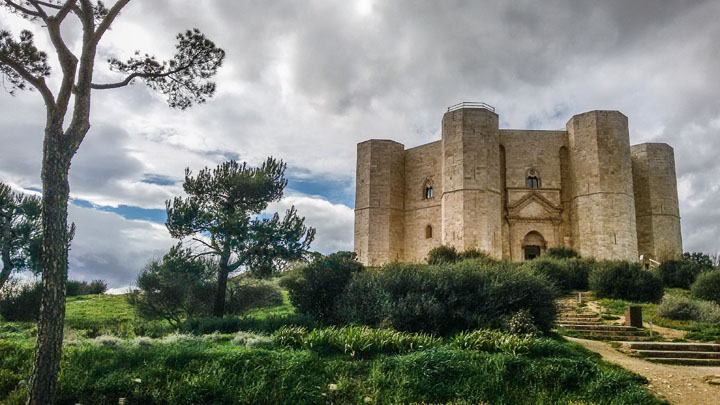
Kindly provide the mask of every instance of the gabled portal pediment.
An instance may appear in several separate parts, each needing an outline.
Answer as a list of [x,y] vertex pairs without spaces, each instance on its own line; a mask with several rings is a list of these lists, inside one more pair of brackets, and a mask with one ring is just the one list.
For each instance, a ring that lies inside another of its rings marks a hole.
[[531,192],[513,204],[508,206],[508,219],[513,220],[551,221],[561,221],[561,207],[557,206],[537,192]]

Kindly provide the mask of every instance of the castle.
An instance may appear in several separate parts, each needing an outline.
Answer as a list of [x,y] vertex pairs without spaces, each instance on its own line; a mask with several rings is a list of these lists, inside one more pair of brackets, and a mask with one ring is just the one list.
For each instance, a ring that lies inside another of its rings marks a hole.
[[494,108],[483,103],[461,103],[449,108],[442,118],[442,140],[409,149],[391,140],[371,140],[358,144],[355,215],[355,251],[364,265],[379,265],[394,261],[422,262],[432,248],[447,244],[459,250],[477,249],[499,259],[526,260],[541,256],[549,247],[562,246],[574,249],[584,257],[638,261],[662,261],[683,254],[673,149],[665,143],[630,145],[627,117],[618,111],[592,111],[572,116],[564,130],[522,130],[500,129]]

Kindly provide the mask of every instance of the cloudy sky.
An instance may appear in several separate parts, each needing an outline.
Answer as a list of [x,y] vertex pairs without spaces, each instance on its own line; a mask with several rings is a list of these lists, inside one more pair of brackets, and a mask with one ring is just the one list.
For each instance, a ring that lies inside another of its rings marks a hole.
[[[720,1],[525,1],[349,0],[345,1],[133,0],[102,41],[99,62],[113,56],[125,58],[137,49],[166,58],[172,55],[175,34],[196,26],[227,52],[226,62],[218,76],[218,95],[207,103],[183,112],[170,109],[162,97],[139,84],[128,88],[93,93],[92,128],[71,166],[71,218],[78,226],[71,253],[70,278],[89,280],[102,277],[114,288],[128,286],[147,259],[163,254],[173,243],[164,226],[164,201],[180,193],[184,167],[197,170],[232,158],[257,164],[270,155],[287,161],[290,181],[283,200],[269,207],[273,212],[294,205],[319,232],[313,247],[322,252],[352,249],[355,161],[356,143],[371,138],[391,138],[410,147],[440,139],[440,122],[446,107],[461,101],[484,101],[496,107],[503,128],[560,129],[573,114],[594,109],[618,109],[629,117],[631,143],[666,142],[675,148],[685,250],[720,251],[720,64]],[[44,107],[37,92],[10,94],[0,92],[0,180],[27,191],[39,190]],[[44,31],[3,10],[0,14],[0,29],[32,28],[41,47],[50,51]],[[118,79],[100,62],[95,81]],[[65,35],[77,39],[76,31],[70,26]]]

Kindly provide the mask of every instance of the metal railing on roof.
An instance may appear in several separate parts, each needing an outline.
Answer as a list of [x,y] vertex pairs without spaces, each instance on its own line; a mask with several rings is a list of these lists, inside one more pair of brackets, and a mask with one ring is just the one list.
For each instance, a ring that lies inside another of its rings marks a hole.
[[447,112],[449,112],[465,108],[480,108],[485,109],[492,112],[495,112],[495,108],[492,106],[483,102],[462,102],[449,107],[448,106]]

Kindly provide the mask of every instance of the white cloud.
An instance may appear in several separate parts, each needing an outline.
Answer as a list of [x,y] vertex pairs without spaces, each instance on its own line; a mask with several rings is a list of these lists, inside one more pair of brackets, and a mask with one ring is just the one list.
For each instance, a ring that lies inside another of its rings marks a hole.
[[321,198],[297,195],[284,197],[281,201],[272,204],[264,211],[271,214],[279,211],[281,215],[292,206],[296,207],[299,216],[305,217],[305,224],[317,230],[316,238],[311,246],[311,250],[318,251],[325,254],[333,253],[339,251],[353,251],[353,235],[354,213],[353,209],[341,204],[333,204]]
[[[354,176],[356,143],[371,138],[389,138],[414,146],[439,139],[441,116],[447,106],[460,101],[484,101],[496,106],[503,127],[552,129],[563,128],[570,115],[592,109],[620,109],[630,118],[631,142],[664,141],[675,147],[686,250],[708,250],[720,236],[720,228],[713,226],[712,208],[719,199],[720,151],[720,82],[715,77],[720,68],[720,27],[715,20],[720,11],[719,1],[667,1],[660,8],[653,0],[589,2],[566,0],[503,2],[481,2],[420,0],[387,2],[359,0],[350,5],[319,0],[263,2],[160,0],[131,2],[101,44],[96,77],[99,82],[117,79],[103,61],[110,56],[126,57],[138,48],[166,57],[172,54],[175,33],[198,26],[229,55],[218,77],[218,95],[207,104],[182,112],[169,109],[162,98],[141,85],[93,94],[92,128],[71,167],[71,194],[99,205],[163,208],[164,200],[181,193],[180,185],[147,184],[141,181],[147,173],[181,180],[186,166],[196,171],[234,157],[256,164],[271,155],[289,162],[288,173],[352,186]],[[39,189],[42,140],[43,104],[36,92],[11,97],[0,93],[0,181]],[[297,200],[309,222],[317,214],[317,247],[330,251],[352,248],[352,209],[316,200]],[[0,24],[13,30],[29,24],[2,13]],[[39,45],[47,49],[48,41],[41,29],[35,28]],[[57,74],[49,82],[57,86]]]

